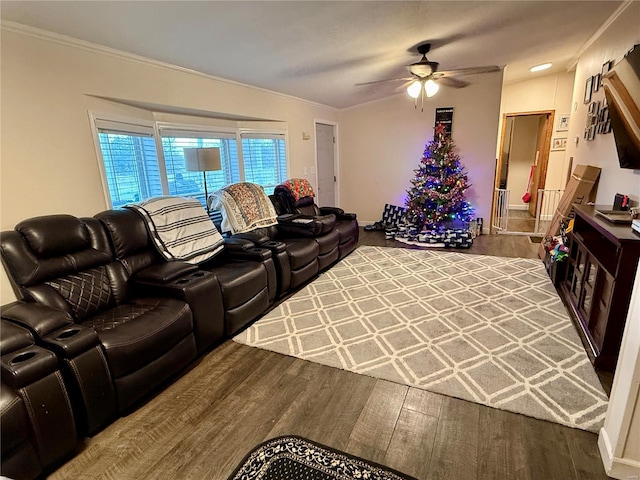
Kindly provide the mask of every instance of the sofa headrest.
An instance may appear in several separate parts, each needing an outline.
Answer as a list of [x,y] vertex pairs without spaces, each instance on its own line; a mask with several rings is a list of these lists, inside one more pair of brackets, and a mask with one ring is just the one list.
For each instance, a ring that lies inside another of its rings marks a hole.
[[69,215],[50,215],[48,216],[36,217],[20,222],[15,228],[22,236],[27,244],[37,257],[46,258],[65,255],[89,248],[91,244],[90,235],[85,225],[79,218]]
[[0,248],[5,269],[16,289],[33,286],[50,280],[108,264],[114,260],[104,228],[97,219],[81,219],[68,215],[52,215],[44,217],[38,217],[26,220],[17,225],[15,230],[3,232],[0,238]]
[[294,203],[294,208],[301,208],[314,205],[314,197],[308,196],[306,196],[301,198]]
[[100,221],[107,230],[117,258],[122,259],[139,252],[154,248],[149,242],[148,232],[142,217],[132,210],[124,209],[103,211],[93,217]]

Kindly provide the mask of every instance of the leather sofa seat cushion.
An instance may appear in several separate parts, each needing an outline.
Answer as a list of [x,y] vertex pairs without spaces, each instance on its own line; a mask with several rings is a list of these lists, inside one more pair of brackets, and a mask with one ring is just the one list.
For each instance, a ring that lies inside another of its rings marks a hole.
[[97,332],[106,354],[112,375],[118,378],[137,370],[169,351],[193,330],[191,309],[184,301],[168,298],[141,298],[106,310],[85,321],[83,325],[94,328]]
[[238,307],[253,298],[260,292],[268,286],[268,277],[267,272],[262,262],[247,261],[239,260],[228,260],[223,264],[215,266],[210,264],[203,264],[202,268],[212,272],[218,280],[223,295],[225,311]]
[[339,243],[341,244],[346,242],[354,238],[357,238],[359,234],[357,222],[352,220],[343,220],[336,222],[335,230],[338,232],[340,238]]
[[291,270],[297,270],[316,260],[319,254],[319,248],[318,244],[314,239],[308,238],[302,238],[298,239],[290,239],[282,240],[286,245],[287,254],[289,255]]
[[320,237],[314,237],[315,241],[319,244],[319,255],[325,255],[331,252],[338,246],[340,238],[339,233],[335,230],[333,230],[328,233]]

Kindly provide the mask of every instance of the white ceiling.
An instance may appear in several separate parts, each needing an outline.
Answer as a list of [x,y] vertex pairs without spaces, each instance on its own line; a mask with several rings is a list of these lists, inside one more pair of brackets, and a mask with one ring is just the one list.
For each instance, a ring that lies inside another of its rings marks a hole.
[[[427,58],[440,63],[440,70],[485,65],[505,67],[505,82],[530,78],[529,67],[544,62],[553,62],[553,69],[536,75],[565,70],[577,53],[620,5],[620,1],[280,1],[3,1],[0,12],[2,19],[68,36],[231,80],[275,91],[338,108],[344,108],[398,93],[401,82],[369,86],[353,86],[357,83],[407,76],[406,66],[421,59],[414,47],[428,40],[433,46]],[[472,76],[463,79],[473,82]]]

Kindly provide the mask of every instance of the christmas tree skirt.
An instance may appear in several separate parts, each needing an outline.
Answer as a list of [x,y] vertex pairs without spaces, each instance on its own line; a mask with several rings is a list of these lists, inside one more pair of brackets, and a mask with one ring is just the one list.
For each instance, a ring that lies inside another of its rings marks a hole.
[[394,239],[407,244],[423,247],[438,248],[471,248],[474,236],[470,230],[466,229],[448,229],[440,231],[425,231],[418,233],[416,229],[408,226],[400,225],[401,226],[386,228],[385,233],[386,239]]

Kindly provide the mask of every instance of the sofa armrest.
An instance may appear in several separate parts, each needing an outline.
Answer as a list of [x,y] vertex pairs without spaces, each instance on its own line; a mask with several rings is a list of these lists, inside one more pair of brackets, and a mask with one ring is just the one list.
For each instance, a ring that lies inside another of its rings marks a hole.
[[255,231],[250,231],[252,232],[248,232],[235,234],[227,239],[242,239],[250,241],[256,246],[261,246],[271,240],[269,236]]
[[53,332],[62,328],[74,325],[74,320],[68,313],[45,306],[40,304],[18,301],[3,307],[1,313],[2,318],[18,324],[28,329],[34,333],[36,337],[43,338]]
[[229,258],[246,260],[263,261],[272,258],[271,250],[254,245],[254,243],[246,239],[230,237],[230,238],[225,239],[225,252]]
[[140,271],[134,276],[134,281],[148,282],[162,284],[168,283],[178,278],[194,272],[198,270],[197,265],[182,261],[171,261],[155,264]]
[[286,215],[278,217],[278,229],[281,235],[285,236],[288,235],[307,237],[319,237],[329,232],[335,228],[336,216],[332,214],[328,215],[312,216],[296,214]]
[[3,383],[9,385],[15,389],[19,389],[26,385],[31,384],[45,377],[55,371],[59,368],[57,358],[54,353],[36,345],[32,345],[5,355],[1,356],[1,375]]
[[97,332],[92,328],[78,324],[76,324],[62,328],[42,338],[42,344],[63,358],[71,359],[76,357],[94,347],[101,345]]
[[336,207],[320,207],[319,210],[322,215],[334,214],[338,220],[356,220],[357,215],[353,213],[345,213],[343,209]]

